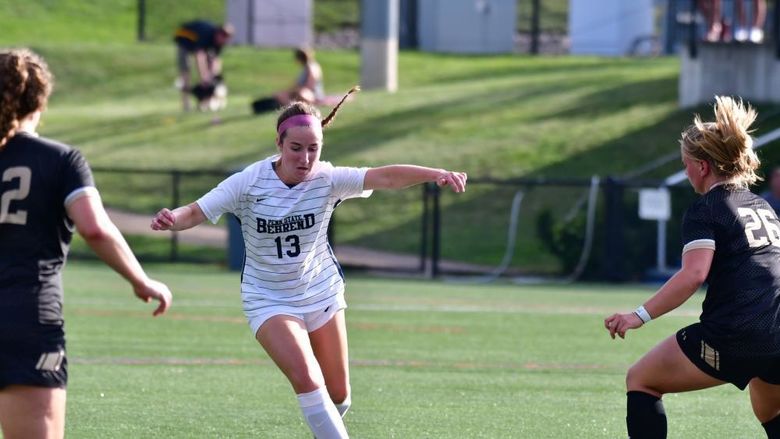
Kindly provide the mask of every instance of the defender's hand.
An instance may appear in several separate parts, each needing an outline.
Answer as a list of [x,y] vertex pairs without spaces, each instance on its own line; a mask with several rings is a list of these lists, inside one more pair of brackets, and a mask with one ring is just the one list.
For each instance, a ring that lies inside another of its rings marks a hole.
[[611,337],[614,339],[616,334],[621,338],[625,338],[625,334],[630,329],[635,329],[641,327],[644,323],[637,315],[633,313],[618,314],[614,314],[604,320],[605,327],[609,332]]

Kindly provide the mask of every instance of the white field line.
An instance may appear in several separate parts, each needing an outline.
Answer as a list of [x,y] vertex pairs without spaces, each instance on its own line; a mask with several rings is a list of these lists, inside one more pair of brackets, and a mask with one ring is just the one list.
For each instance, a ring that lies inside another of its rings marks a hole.
[[[613,367],[602,364],[568,363],[508,362],[449,362],[418,360],[398,360],[378,359],[368,360],[352,359],[349,364],[356,367],[400,367],[423,368],[440,368],[466,370],[484,369],[493,370],[604,370],[614,369]],[[152,357],[135,358],[127,357],[102,357],[84,358],[76,357],[67,359],[71,364],[92,365],[162,366],[271,366],[275,364],[269,359],[192,358]]]
[[[360,304],[356,305],[349,305],[348,309],[367,311],[396,312],[410,312],[479,313],[523,314],[568,315],[602,315],[620,311],[625,312],[631,311],[617,306],[612,307],[602,306],[598,307],[590,306],[562,306],[533,304],[525,305],[496,305],[492,306],[472,305],[436,305],[402,304],[397,305],[387,304]],[[683,309],[671,311],[670,315],[687,317],[700,315],[700,310]]]
[[[518,314],[569,315],[605,315],[616,312],[627,312],[631,310],[623,306],[566,306],[539,304],[513,305],[498,304],[494,305],[445,304],[360,304],[348,305],[348,310],[379,312],[465,313]],[[240,303],[233,306],[226,305],[222,302],[187,300],[175,301],[172,310],[177,319],[185,320],[189,317],[193,320],[223,319],[227,320],[231,317],[204,316],[176,313],[175,306],[213,309],[217,308],[229,310],[235,309],[240,311]],[[114,305],[121,308],[125,306],[127,302],[120,300],[97,300],[81,299],[68,302],[69,308],[73,310],[73,305]],[[90,314],[101,315],[107,315],[120,314],[131,315],[137,312],[129,311],[88,309],[75,309],[74,313],[84,315]],[[672,310],[668,315],[683,317],[692,317],[700,315],[700,309],[685,309]]]

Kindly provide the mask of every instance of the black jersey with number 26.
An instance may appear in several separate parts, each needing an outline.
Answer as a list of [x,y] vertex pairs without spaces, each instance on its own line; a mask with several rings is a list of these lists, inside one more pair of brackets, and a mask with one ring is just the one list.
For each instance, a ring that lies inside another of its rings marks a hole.
[[0,152],[0,326],[16,328],[41,324],[62,324],[62,289],[60,272],[67,254],[73,231],[73,225],[66,213],[66,206],[85,193],[95,190],[92,175],[87,163],[78,151],[62,144],[21,132],[14,136]]
[[708,287],[701,316],[703,329],[715,348],[740,356],[779,356],[780,350],[780,224],[774,211],[763,199],[747,190],[728,188],[721,185],[712,189],[693,204],[685,214],[683,222],[683,252],[697,248],[714,248],[714,256],[707,280]]

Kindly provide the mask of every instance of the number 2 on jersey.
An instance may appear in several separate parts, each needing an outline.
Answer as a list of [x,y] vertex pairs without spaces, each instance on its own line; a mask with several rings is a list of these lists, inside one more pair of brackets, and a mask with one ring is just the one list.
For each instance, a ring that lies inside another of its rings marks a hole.
[[292,250],[288,250],[283,253],[282,238],[280,236],[275,238],[277,253],[278,258],[283,258],[283,254],[285,254],[290,257],[295,257],[300,255],[301,251],[300,247],[299,238],[297,235],[289,235],[285,237],[284,241],[289,244]]
[[[764,246],[770,243],[775,246],[780,247],[780,229],[773,220],[777,219],[774,212],[764,209],[758,209],[754,210],[749,208],[740,207],[737,211],[740,216],[749,218],[745,226],[745,233],[750,247],[759,247]],[[764,230],[765,236],[759,236],[754,232]]]
[[20,209],[14,212],[10,212],[10,206],[12,201],[25,199],[29,194],[31,182],[31,169],[27,167],[18,166],[20,167],[10,167],[3,172],[2,179],[3,182],[9,182],[15,179],[19,179],[19,184],[18,189],[13,189],[3,192],[0,198],[0,223],[25,225],[27,220],[27,211]]

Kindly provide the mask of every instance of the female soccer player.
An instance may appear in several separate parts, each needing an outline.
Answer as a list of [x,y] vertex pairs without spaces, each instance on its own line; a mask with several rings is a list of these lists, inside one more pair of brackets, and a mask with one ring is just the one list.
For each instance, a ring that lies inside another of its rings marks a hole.
[[628,330],[637,328],[676,308],[690,298],[706,280],[708,287],[699,322],[682,329],[656,346],[629,369],[626,379],[627,391],[627,427],[630,438],[666,438],[667,424],[661,398],[664,394],[696,390],[731,383],[743,390],[748,385],[754,413],[763,426],[769,438],[780,438],[780,226],[775,211],[761,198],[746,188],[757,180],[758,159],[753,151],[749,128],[757,116],[752,108],[728,97],[716,97],[715,122],[703,122],[697,114],[693,124],[683,132],[680,140],[682,159],[689,180],[695,191],[703,196],[686,211],[683,221],[683,241],[682,268],[647,301],[633,312],[611,315],[604,323],[611,336],[624,338]]
[[246,252],[242,278],[243,308],[254,336],[289,380],[298,398],[304,417],[316,438],[337,438],[348,437],[341,417],[350,406],[350,394],[343,276],[327,240],[327,229],[334,207],[345,199],[369,195],[372,189],[398,189],[426,182],[435,182],[441,186],[450,186],[456,193],[465,191],[466,173],[408,165],[394,165],[375,168],[336,167],[320,159],[323,146],[323,129],[331,122],[349,92],[322,121],[316,108],[304,102],[294,102],[283,109],[278,117],[276,143],[279,154],[257,162],[228,178],[196,202],[172,210],[162,209],[153,220],[151,226],[154,230],[184,230],[208,220],[216,222],[222,213],[231,212],[240,219]]
[[143,301],[158,300],[159,304],[153,315],[164,313],[171,303],[171,293],[165,285],[147,277],[122,236],[106,214],[87,163],[79,152],[64,144],[38,137],[36,129],[52,88],[51,74],[42,58],[27,50],[0,51],[0,424],[4,438],[60,438],[64,436],[67,372],[62,310],[63,292],[61,280],[61,270],[65,262],[74,227],[96,253],[131,284],[136,295]]

